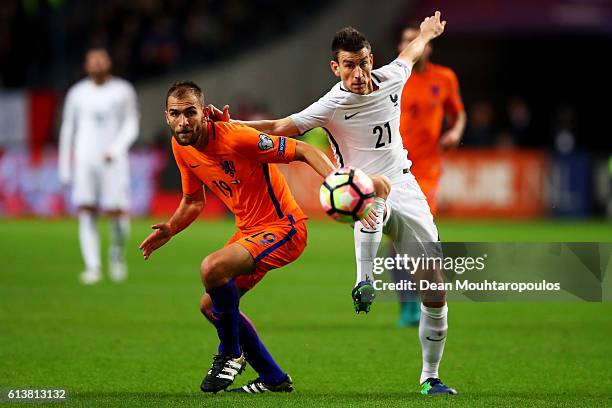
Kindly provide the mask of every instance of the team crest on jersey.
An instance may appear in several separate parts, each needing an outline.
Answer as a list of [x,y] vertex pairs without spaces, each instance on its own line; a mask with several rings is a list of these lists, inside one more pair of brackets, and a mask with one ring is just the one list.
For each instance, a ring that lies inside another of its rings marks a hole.
[[225,173],[225,174],[229,174],[231,178],[235,177],[235,171],[236,173],[234,162],[230,160],[223,160],[219,163],[222,169]]
[[395,95],[389,95],[390,97],[391,102],[395,105],[393,106],[398,106],[398,101],[399,99],[398,94],[393,94]]
[[438,97],[440,93],[440,89],[439,85],[435,84],[433,86],[432,84],[431,91],[433,96]]
[[267,135],[262,133],[259,136],[260,142],[259,140],[258,146],[261,151],[266,151],[272,149],[274,146],[273,140]]

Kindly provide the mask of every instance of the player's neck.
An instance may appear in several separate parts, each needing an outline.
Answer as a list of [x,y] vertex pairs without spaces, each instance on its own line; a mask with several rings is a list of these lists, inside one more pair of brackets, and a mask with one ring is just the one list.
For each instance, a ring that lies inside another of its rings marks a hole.
[[419,73],[421,73],[425,71],[427,67],[428,62],[424,60],[418,60],[414,65],[414,72]]
[[212,126],[211,122],[207,122],[205,126],[203,128],[199,138],[193,146],[196,150],[201,151],[203,151],[206,147],[208,143],[209,137],[209,132],[210,126]]
[[378,86],[370,79],[369,84],[367,88],[367,92],[364,94],[366,95],[371,93],[377,90],[378,90]]
[[112,75],[105,75],[103,76],[90,76],[90,78],[95,85],[99,86],[103,85],[110,80],[111,76]]

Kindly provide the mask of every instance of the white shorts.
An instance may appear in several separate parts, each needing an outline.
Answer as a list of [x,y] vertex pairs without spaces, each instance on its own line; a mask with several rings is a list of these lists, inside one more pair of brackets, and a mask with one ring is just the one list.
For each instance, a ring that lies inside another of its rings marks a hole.
[[127,211],[129,207],[129,167],[127,158],[118,158],[109,163],[103,162],[82,161],[75,163],[72,196],[73,202],[75,206],[90,206],[97,207],[103,210],[115,210],[115,209]]
[[417,247],[426,256],[439,256],[439,238],[438,231],[425,196],[422,192],[416,180],[412,174],[408,172],[403,182],[392,185],[390,194],[386,201],[387,214],[383,223],[383,232],[391,238],[396,252],[400,254],[412,254]]

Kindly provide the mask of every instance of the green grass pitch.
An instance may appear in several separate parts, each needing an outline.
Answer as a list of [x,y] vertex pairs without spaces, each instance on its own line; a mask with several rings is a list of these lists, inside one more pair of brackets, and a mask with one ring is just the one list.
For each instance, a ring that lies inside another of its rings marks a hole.
[[[450,330],[440,374],[445,382],[459,389],[460,396],[429,398],[418,394],[420,351],[416,329],[396,328],[397,304],[379,302],[369,315],[354,315],[350,295],[354,279],[352,231],[335,223],[309,222],[309,247],[296,263],[271,273],[242,300],[241,309],[251,317],[264,341],[281,366],[294,377],[296,392],[289,395],[203,395],[198,388],[218,345],[213,327],[199,314],[198,301],[202,291],[197,268],[204,255],[222,246],[234,231],[231,222],[197,222],[144,262],[136,247],[149,231],[150,220],[134,221],[129,246],[130,279],[120,286],[107,280],[91,288],[76,283],[81,266],[75,221],[1,220],[0,229],[0,388],[63,388],[69,391],[67,406],[268,406],[273,407],[352,406],[553,407],[612,406],[612,305],[608,303],[458,303],[449,305]],[[602,221],[580,222],[443,222],[438,223],[442,239],[452,241],[488,241],[610,241],[612,225]],[[239,385],[255,377],[250,368],[236,380]]]

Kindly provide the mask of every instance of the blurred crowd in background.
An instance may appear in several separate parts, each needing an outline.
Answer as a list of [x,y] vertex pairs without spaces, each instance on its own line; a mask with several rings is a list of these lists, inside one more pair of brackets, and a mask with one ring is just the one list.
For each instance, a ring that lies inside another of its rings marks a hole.
[[[228,58],[257,44],[268,44],[278,39],[278,33],[289,34],[326,9],[331,2],[316,0],[305,2],[287,2],[280,0],[227,0],[223,1],[203,0],[176,0],[170,1],[142,0],[85,2],[72,0],[5,0],[0,3],[0,45],[1,85],[3,89],[53,89],[61,97],[68,87],[83,76],[82,64],[84,52],[91,46],[107,47],[112,56],[115,74],[133,82],[177,71],[184,67],[210,65]],[[503,101],[485,97],[467,104],[468,125],[464,140],[464,145],[508,148],[513,146],[532,145],[534,140],[542,140],[537,145],[556,147],[561,151],[571,150],[574,145],[573,129],[577,117],[573,106],[567,105],[557,107],[549,121],[549,136],[541,137],[541,128],[535,136],[532,127],[533,112],[526,95],[510,95]],[[245,92],[243,105],[234,111],[252,110],[254,102],[262,113],[266,113],[266,103]],[[462,84],[462,90],[468,99],[472,89]],[[389,34],[390,41],[398,41],[393,32]]]
[[0,4],[0,60],[2,68],[2,86],[6,88],[27,87],[41,87],[64,88],[82,76],[83,55],[88,48],[94,46],[108,48],[114,63],[115,74],[133,81],[152,77],[195,64],[212,64],[242,50],[272,39],[279,33],[289,33],[298,28],[308,19],[315,17],[327,2],[312,0],[305,2],[289,2],[281,0],[117,0],[95,1],[61,0],[3,0]]
[[[67,89],[84,75],[82,68],[84,52],[92,46],[105,47],[113,58],[113,73],[131,81],[138,91],[139,84],[182,72],[186,68],[218,66],[255,47],[268,47],[301,30],[340,1],[287,2],[280,0],[113,0],[86,2],[74,0],[2,0],[0,4],[0,96],[2,103],[0,114],[0,183],[20,185],[11,177],[21,159],[2,164],[2,153],[25,142],[34,161],[45,160],[40,151],[56,147],[62,102]],[[434,43],[433,61],[453,68],[457,74],[467,113],[467,126],[461,146],[503,151],[530,148],[544,149],[560,157],[571,157],[571,166],[581,162],[584,152],[593,153],[583,167],[567,169],[567,183],[581,187],[586,179],[571,177],[596,163],[596,174],[612,171],[612,144],[600,125],[606,110],[591,94],[603,92],[605,73],[610,65],[598,57],[609,43],[612,27],[598,16],[611,12],[612,8],[598,1],[542,0],[542,9],[577,10],[582,19],[577,25],[563,15],[555,20],[514,18],[525,10],[533,10],[533,2],[519,0],[512,7],[498,0],[500,20],[497,25],[489,22],[493,8],[484,7],[489,3],[473,0],[469,15],[460,13],[466,8],[447,0],[440,7],[455,14],[451,31]],[[422,17],[424,11],[437,6],[435,1],[415,1],[406,3],[406,12],[388,25],[387,44],[372,44],[385,55],[392,59],[402,25]],[[242,119],[268,118],[280,114],[271,110],[267,100],[245,88],[232,107],[232,117]],[[159,133],[139,139],[136,146],[156,149],[160,157],[169,158],[166,129],[160,129]],[[177,175],[172,167],[161,171],[160,184],[168,188],[176,187]],[[603,188],[598,206],[603,209],[611,187],[602,181]],[[582,195],[590,195],[598,176],[590,177]],[[0,192],[0,214],[7,211],[7,193]],[[15,117],[23,115],[26,125],[16,124]],[[588,213],[592,204],[580,204],[581,211]],[[292,69],[284,64],[274,63],[274,69]],[[29,119],[28,113],[36,112],[36,121]],[[575,194],[565,201],[575,203]],[[576,61],[578,55],[585,59]]]

